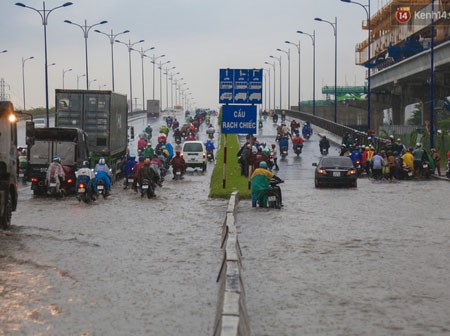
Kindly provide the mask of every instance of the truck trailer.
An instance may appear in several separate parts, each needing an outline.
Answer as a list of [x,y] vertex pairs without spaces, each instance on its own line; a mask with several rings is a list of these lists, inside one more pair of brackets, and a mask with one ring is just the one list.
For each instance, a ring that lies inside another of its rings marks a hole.
[[85,131],[88,136],[88,147],[90,151],[91,161],[91,165],[97,164],[99,157],[104,157],[107,163],[112,170],[113,175],[117,178],[121,171],[122,164],[126,157],[128,142],[128,123],[127,100],[127,96],[110,91],[98,90],[68,90],[58,89],[55,91],[56,105],[55,127],[77,127]]

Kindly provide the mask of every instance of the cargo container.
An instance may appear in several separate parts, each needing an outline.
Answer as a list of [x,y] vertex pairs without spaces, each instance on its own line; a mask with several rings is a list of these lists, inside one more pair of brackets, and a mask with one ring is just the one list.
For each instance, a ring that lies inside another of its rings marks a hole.
[[18,169],[17,158],[17,132],[16,117],[12,103],[7,101],[1,101],[0,104],[0,228],[5,229],[9,227],[11,222],[12,212],[16,210],[17,204],[17,175]]
[[55,95],[56,101],[56,105],[55,127],[76,127],[80,128],[86,132],[88,136],[88,145],[93,163],[98,162],[98,157],[104,157],[112,170],[115,177],[121,173],[121,166],[127,152],[128,138],[128,127],[127,96],[109,91],[83,90],[67,90],[57,89]]
[[160,115],[160,104],[159,100],[147,100],[147,116],[150,117],[159,117]]

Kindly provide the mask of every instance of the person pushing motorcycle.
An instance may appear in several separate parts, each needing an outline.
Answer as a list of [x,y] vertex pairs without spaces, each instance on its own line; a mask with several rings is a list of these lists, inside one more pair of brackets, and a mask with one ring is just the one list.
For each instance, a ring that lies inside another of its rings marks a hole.
[[274,190],[277,194],[280,200],[280,204],[282,205],[281,191],[279,188],[273,189],[270,185],[270,180],[274,179],[280,182],[283,181],[273,173],[267,169],[267,162],[263,161],[259,163],[259,168],[255,169],[250,178],[251,182],[252,203],[252,207],[256,207],[257,203],[260,207],[267,208],[268,198],[267,191]]

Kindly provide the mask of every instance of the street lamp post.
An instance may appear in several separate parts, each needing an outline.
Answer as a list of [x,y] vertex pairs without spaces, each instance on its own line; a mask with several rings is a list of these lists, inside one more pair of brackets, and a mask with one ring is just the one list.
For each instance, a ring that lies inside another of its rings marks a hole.
[[268,85],[266,81],[266,88],[268,88],[267,92],[268,96],[267,102],[268,104],[268,110],[272,109],[271,108],[271,92],[270,94],[271,86],[271,82],[270,69],[266,68],[264,68],[268,75]]
[[164,74],[166,77],[166,107],[167,109],[169,108],[168,104],[169,106],[168,91],[168,80],[169,70],[175,69],[176,67],[174,66],[170,68],[166,66]]
[[86,76],[86,74],[81,74],[83,75],[77,75],[77,89],[79,89],[79,79]]
[[171,63],[171,61],[167,61],[163,63],[162,62],[161,60],[160,60],[158,68],[160,71],[160,101],[159,99],[160,108],[162,109],[163,104],[162,103],[162,81],[163,65],[165,65]]
[[153,71],[152,75],[153,85],[153,94],[152,99],[155,100],[155,72],[156,60],[160,58],[165,57],[165,55],[156,56],[153,54],[150,58],[153,65]]
[[368,4],[366,5],[360,3],[355,1],[349,0],[340,0],[343,2],[348,3],[352,3],[358,5],[363,8],[366,13],[367,18],[368,32],[368,43],[367,62],[368,74],[367,78],[368,88],[368,130],[372,129],[371,128],[371,60],[370,62],[371,56],[371,22],[370,18],[371,14],[370,8],[370,0],[368,0]]
[[22,56],[22,73],[23,91],[23,111],[26,111],[26,103],[25,86],[25,62],[28,60],[34,59],[34,56],[29,57],[24,59]]
[[90,80],[88,83],[87,91],[88,90],[89,90],[91,86],[91,82],[92,83],[97,81],[97,79],[92,79],[94,80]]
[[89,86],[89,76],[88,71],[89,73],[88,64],[88,43],[87,45],[88,35],[89,31],[95,26],[103,24],[107,24],[105,23],[109,22],[104,20],[98,23],[88,26],[87,24],[87,20],[84,21],[84,25],[81,25],[73,22],[69,20],[64,20],[64,22],[70,24],[74,25],[78,27],[82,30],[85,41],[85,56],[86,76],[86,84],[88,88]]
[[124,45],[128,48],[129,58],[129,67],[130,87],[130,112],[133,112],[133,104],[132,85],[132,74],[131,55],[131,51],[134,50],[133,47],[136,44],[144,42],[144,40],[141,40],[131,43],[130,39],[127,43],[117,40],[115,40],[115,42],[120,43]]
[[[315,30],[313,30],[313,34],[306,33],[302,31],[297,31],[297,33],[309,36],[310,37],[312,41],[313,51],[313,78],[312,82],[313,86],[313,115],[316,115],[315,107],[316,103],[315,94],[315,76],[316,78],[315,71],[315,58],[316,60],[315,53],[315,45],[316,43]],[[300,105],[300,98],[299,100],[299,107]]]
[[271,63],[269,62],[265,62],[265,64],[272,66],[274,75],[273,76],[273,83],[274,81],[273,88],[273,102],[274,110],[275,112],[276,98],[276,71],[275,62]]
[[46,10],[45,5],[45,1],[43,1],[43,9],[41,10],[31,7],[19,2],[15,4],[20,7],[27,8],[36,11],[40,16],[42,20],[42,24],[44,27],[44,43],[45,65],[44,69],[45,71],[45,88],[46,110],[46,127],[49,127],[49,106],[48,79],[47,48],[47,29],[46,29],[48,22],[48,17],[51,12],[59,8],[65,7],[69,6],[73,4],[72,2],[67,2],[62,5],[53,8],[49,10]]
[[148,51],[155,49],[155,47],[152,47],[145,50],[141,47],[141,50],[132,49],[140,54],[141,58],[141,68],[142,86],[142,110],[145,110],[145,100],[144,77],[144,57],[148,57],[145,53]]
[[115,91],[114,74],[114,44],[116,37],[122,34],[128,33],[131,31],[127,30],[116,34],[114,34],[112,29],[111,28],[111,33],[109,34],[103,32],[99,30],[93,30],[96,32],[104,35],[107,36],[110,41],[111,49],[111,56],[112,74],[112,91]]
[[68,72],[72,71],[72,68],[68,69],[63,69],[62,74],[62,87],[64,90],[65,86],[65,73]]
[[300,112],[301,93],[301,53],[300,42],[299,40],[298,44],[288,41],[285,41],[286,44],[290,44],[294,45],[297,48],[298,52],[298,108]]
[[288,63],[288,103],[287,107],[289,111],[290,109],[290,102],[291,104],[290,97],[290,90],[291,92],[290,85],[290,50],[289,48],[288,51],[283,50],[278,48],[277,51],[279,51],[285,53],[287,55]]
[[[430,81],[430,149],[434,147],[434,70],[435,62],[434,58],[435,38],[435,20],[434,15],[431,15],[431,48]],[[434,13],[435,8],[434,1],[430,1],[432,2],[431,13],[435,14]]]
[[279,99],[280,103],[280,107],[278,108],[282,109],[282,66],[281,57],[282,56],[278,57],[271,55],[270,57],[275,59],[278,60],[280,68],[280,76],[279,74],[280,82],[279,92],[280,96]]
[[171,103],[172,107],[174,107],[173,94],[173,88],[174,84],[173,82],[175,81],[176,84],[176,80],[174,80],[174,78],[176,75],[180,74],[180,72],[176,72],[178,73],[172,74],[170,75],[169,79],[171,82],[170,86],[171,88]]
[[327,23],[331,25],[333,29],[334,33],[335,41],[335,73],[334,78],[335,76],[334,83],[334,121],[336,124],[337,120],[337,17],[335,17],[335,21],[334,23],[320,18],[315,18],[314,20]]

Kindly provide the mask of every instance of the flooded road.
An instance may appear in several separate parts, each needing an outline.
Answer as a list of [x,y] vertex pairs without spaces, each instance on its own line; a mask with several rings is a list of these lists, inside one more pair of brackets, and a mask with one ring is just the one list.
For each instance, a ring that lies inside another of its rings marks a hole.
[[[252,208],[250,201],[240,201],[237,223],[242,251],[248,315],[253,336],[339,335],[450,335],[450,222],[448,192],[450,186],[447,181],[402,181],[395,183],[359,178],[357,189],[314,189],[312,162],[319,162],[319,138],[315,135],[306,142],[300,158],[293,157],[292,149],[286,160],[281,160],[279,174],[286,182],[281,185],[285,207],[281,210]],[[272,143],[275,129],[267,120],[260,140]],[[335,148],[330,150],[330,155],[337,153]]]
[[[217,295],[216,278],[219,270],[221,257],[220,243],[221,225],[226,212],[227,200],[208,200],[209,181],[213,165],[210,164],[206,174],[190,170],[183,181],[172,181],[170,174],[161,188],[156,189],[156,199],[143,199],[131,190],[123,190],[119,182],[114,185],[110,197],[90,205],[80,204],[73,196],[59,201],[43,197],[34,197],[28,187],[21,187],[17,212],[13,216],[11,231],[0,232],[0,335],[212,335]],[[133,122],[138,134],[147,120],[139,119]]]

